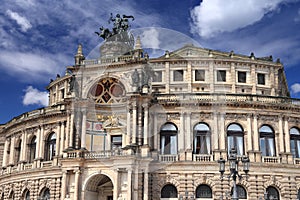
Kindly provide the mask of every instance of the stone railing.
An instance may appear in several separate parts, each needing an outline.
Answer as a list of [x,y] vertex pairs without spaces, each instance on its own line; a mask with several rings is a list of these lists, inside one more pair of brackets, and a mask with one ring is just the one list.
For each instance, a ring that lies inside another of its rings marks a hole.
[[128,155],[126,151],[119,149],[115,149],[117,150],[112,150],[94,151],[73,151],[67,152],[65,158],[72,159],[76,158],[93,159],[100,159],[109,158],[115,156],[124,156]]
[[42,162],[41,163],[41,168],[45,168],[52,167],[53,163],[52,165],[53,162],[51,161],[44,161]]
[[202,162],[208,162],[212,161],[212,155],[197,154],[193,154],[193,161]]
[[31,163],[24,164],[23,170],[24,168],[24,170],[28,170],[33,168],[33,164],[32,163]]
[[300,165],[300,158],[294,158],[294,164],[299,165]]
[[178,155],[169,154],[165,154],[165,155],[160,154],[159,157],[159,161],[164,162],[173,162],[178,161]]
[[278,104],[288,104],[293,105],[300,106],[300,99],[296,99],[285,97],[265,96],[259,95],[255,95],[225,94],[220,94],[210,93],[212,94],[206,93],[190,94],[186,93],[188,94],[157,94],[156,97],[157,101],[161,103],[177,103],[182,102],[182,103],[191,101],[195,102],[212,102],[210,103],[217,102],[221,103],[240,102],[255,103],[255,102],[259,103]]
[[277,157],[263,156],[262,158],[262,162],[265,163],[280,163],[280,159],[281,158]]

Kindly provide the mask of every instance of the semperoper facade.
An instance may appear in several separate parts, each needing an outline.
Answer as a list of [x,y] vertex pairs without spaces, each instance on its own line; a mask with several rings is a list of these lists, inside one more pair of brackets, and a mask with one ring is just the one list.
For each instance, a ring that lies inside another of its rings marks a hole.
[[110,18],[114,26],[113,31],[102,27],[98,35],[105,39],[100,48],[100,56],[93,60],[87,60],[83,54],[82,45],[78,46],[74,65],[66,67],[66,75],[55,78],[47,87],[49,94],[49,106],[25,113],[0,126],[0,152],[2,169],[0,179],[0,199],[105,200],[229,199],[232,192],[232,182],[225,179],[229,172],[225,171],[224,178],[220,178],[218,159],[222,158],[227,160],[229,151],[233,146],[237,151],[237,156],[247,155],[250,159],[250,171],[246,177],[241,170],[243,178],[237,180],[238,198],[254,200],[261,199],[297,199],[300,187],[300,100],[290,98],[283,66],[279,60],[273,61],[272,57],[257,58],[253,53],[249,56],[239,55],[232,52],[222,52],[189,45],[171,52],[167,51],[161,57],[151,58],[144,51],[139,37],[134,38],[128,31],[129,23],[134,17],[117,15]]

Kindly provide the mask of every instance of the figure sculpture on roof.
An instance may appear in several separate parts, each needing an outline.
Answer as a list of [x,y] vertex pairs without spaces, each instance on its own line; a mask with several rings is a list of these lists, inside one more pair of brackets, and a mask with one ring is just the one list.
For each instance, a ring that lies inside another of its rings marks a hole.
[[123,15],[117,14],[114,18],[111,12],[111,15],[108,21],[108,23],[113,22],[113,27],[111,31],[107,28],[105,28],[102,26],[98,29],[100,29],[100,32],[95,32],[98,36],[103,38],[104,40],[109,41],[121,41],[129,43],[131,45],[133,45],[134,41],[131,40],[133,40],[133,36],[127,33],[127,29],[128,30],[130,26],[129,23],[129,19],[132,19],[133,22],[134,18],[132,15],[126,16],[128,15]]

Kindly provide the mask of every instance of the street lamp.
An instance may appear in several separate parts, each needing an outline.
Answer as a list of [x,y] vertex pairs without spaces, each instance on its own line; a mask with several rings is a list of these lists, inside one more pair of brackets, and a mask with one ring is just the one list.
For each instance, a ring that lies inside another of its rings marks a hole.
[[[247,175],[249,171],[249,166],[250,160],[247,156],[239,157],[237,156],[237,152],[236,148],[232,148],[230,151],[230,153],[228,159],[229,164],[230,174],[228,177],[229,180],[232,176],[233,184],[233,189],[232,200],[238,200],[238,198],[236,182],[237,177],[241,178],[243,177],[239,174],[238,167],[239,162],[241,161],[243,165],[243,170],[247,177]],[[220,165],[219,172],[221,173],[221,177],[222,179],[225,171],[225,158],[224,160],[221,156],[220,160],[218,160],[218,162]]]

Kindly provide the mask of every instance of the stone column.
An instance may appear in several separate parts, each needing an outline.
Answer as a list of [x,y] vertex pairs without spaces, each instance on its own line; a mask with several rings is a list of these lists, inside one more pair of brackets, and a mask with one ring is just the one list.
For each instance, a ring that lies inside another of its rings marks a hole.
[[68,171],[64,170],[62,172],[62,176],[61,191],[61,199],[64,200],[64,199],[66,196],[67,179],[67,172]]
[[158,133],[159,135],[158,130],[157,115],[156,111],[153,115],[154,125],[153,125],[154,141],[154,149],[159,150],[158,141],[159,140]]
[[226,149],[226,139],[225,128],[224,124],[225,122],[224,115],[225,115],[224,113],[220,113],[219,118],[220,119],[219,124],[220,130],[219,128],[220,136],[220,149],[221,151],[225,151]]
[[127,107],[127,125],[126,129],[127,127],[126,144],[124,145],[128,145],[130,144],[131,136],[132,136],[131,133],[131,108],[129,104]]
[[185,132],[186,138],[186,149],[192,149],[192,145],[190,144],[192,144],[191,135],[192,134],[191,131],[191,114],[189,111],[186,115],[186,125],[185,123],[186,129],[186,134]]
[[250,74],[251,80],[252,90],[252,94],[255,95],[256,93],[256,68],[254,64],[252,64],[251,67],[251,76]]
[[131,196],[132,194],[132,170],[130,169],[128,170],[127,179],[128,185],[127,196],[127,200],[132,200]]
[[[285,152],[284,148],[285,150],[285,145],[283,130],[283,123],[281,115],[278,120],[278,127],[279,141],[278,139],[279,143],[279,147],[278,150],[279,152],[277,153],[283,153]],[[278,143],[277,141],[276,143]]]
[[144,176],[144,187],[143,200],[148,200],[148,192],[149,194],[148,188],[149,182],[148,184],[149,177],[148,173],[148,169],[149,168],[145,169]]
[[135,101],[133,107],[133,112],[132,116],[133,114],[132,121],[133,126],[132,129],[133,129],[132,132],[133,133],[132,136],[132,143],[135,144],[137,143],[136,139],[137,135],[137,106]]
[[167,94],[170,92],[170,64],[169,62],[165,62],[165,74],[166,72],[165,77],[165,86],[166,90],[165,90]]
[[120,179],[120,175],[118,171],[118,169],[115,170],[116,176],[116,177],[113,188],[113,196],[118,198],[119,197],[119,193],[120,183],[119,185]]
[[61,125],[60,132],[60,148],[59,148],[60,150],[58,155],[62,155],[63,154],[64,146],[65,129],[65,123],[64,121],[59,125]]
[[142,107],[144,107],[144,128],[143,133],[144,131],[143,143],[144,145],[148,145],[149,133],[148,123],[149,123],[148,109],[148,105],[146,104]]
[[57,157],[59,154],[60,149],[60,145],[61,135],[60,136],[61,132],[61,123],[58,123],[57,126],[56,143],[55,156]]
[[255,115],[253,117],[253,138],[254,136],[253,141],[254,147],[254,151],[257,151],[258,153],[259,149],[259,141],[260,143],[259,139],[258,126],[257,117],[259,116]]
[[231,76],[232,88],[232,93],[235,94],[236,92],[236,73],[237,73],[235,69],[235,65],[232,61],[231,66],[231,70],[230,68],[231,72]]
[[251,114],[247,115],[247,137],[248,151],[252,151],[253,149],[252,144],[253,146],[252,139],[252,132],[251,119],[251,115],[249,115]]
[[286,153],[291,153],[290,144],[290,135],[289,130],[288,119],[286,116],[284,119],[284,129],[285,139],[284,137],[285,141]]
[[10,165],[14,165],[15,163],[14,162],[15,148],[15,136],[12,136],[11,140],[10,149],[9,166]]
[[64,143],[65,149],[64,150],[68,148],[69,146],[69,141],[70,127],[70,114],[67,110],[67,117],[66,126],[66,130],[65,135],[66,133],[65,145]]
[[39,156],[37,156],[41,159],[45,156],[43,155],[44,151],[44,128],[42,124],[40,128],[41,129],[40,132],[39,144],[36,146],[39,146]]
[[192,73],[192,66],[190,61],[188,62],[187,63],[187,69],[186,80],[188,83],[188,91],[191,92],[192,92],[192,76],[193,78]]
[[81,138],[81,149],[86,149],[86,109],[83,109],[82,112],[82,123]]
[[70,129],[68,130],[70,130],[68,134],[69,134],[69,148],[73,148],[74,138],[74,111],[71,111],[71,113],[69,125]]
[[208,75],[209,79],[210,87],[210,92],[212,93],[216,92],[214,90],[215,77],[214,72],[215,74],[214,67],[214,61],[210,61],[209,64],[209,77]]
[[79,169],[75,171],[75,181],[74,196],[74,200],[78,200],[79,198],[79,183],[80,185],[79,181],[80,175],[80,170]]
[[4,146],[3,159],[2,167],[4,168],[7,167],[8,155],[8,151],[10,140],[7,138],[6,138]]

